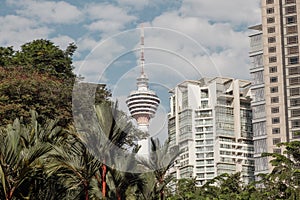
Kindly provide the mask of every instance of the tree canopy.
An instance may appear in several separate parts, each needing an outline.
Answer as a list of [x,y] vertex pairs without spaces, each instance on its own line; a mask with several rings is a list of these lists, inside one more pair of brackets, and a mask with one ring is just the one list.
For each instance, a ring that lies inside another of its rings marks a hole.
[[[11,47],[0,47],[0,124],[4,125],[12,122],[16,117],[23,117],[27,120],[30,115],[30,110],[33,109],[39,113],[39,120],[43,121],[47,118],[55,119],[59,119],[59,124],[65,127],[72,122],[72,92],[75,81],[78,79],[73,71],[72,56],[76,49],[76,45],[72,43],[64,50],[61,49],[49,40],[40,39],[22,45],[20,50],[16,51]],[[110,94],[103,85],[97,84],[97,93],[94,101],[98,103],[107,98]]]

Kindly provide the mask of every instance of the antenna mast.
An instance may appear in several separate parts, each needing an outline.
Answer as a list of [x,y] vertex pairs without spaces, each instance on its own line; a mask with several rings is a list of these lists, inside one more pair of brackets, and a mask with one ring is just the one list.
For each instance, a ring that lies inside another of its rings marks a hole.
[[144,67],[145,63],[144,52],[144,27],[142,23],[141,26],[141,39],[140,37],[141,42],[140,40],[141,50],[140,60],[141,68],[141,74],[144,74]]

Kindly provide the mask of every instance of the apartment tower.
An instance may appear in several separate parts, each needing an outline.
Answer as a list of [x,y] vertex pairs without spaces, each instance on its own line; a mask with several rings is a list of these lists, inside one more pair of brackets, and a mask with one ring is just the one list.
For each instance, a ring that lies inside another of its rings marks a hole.
[[202,185],[209,180],[223,173],[230,173],[241,172],[243,177],[244,181],[248,182],[254,179],[254,163],[253,156],[254,150],[252,138],[252,113],[250,105],[250,82],[248,81],[217,77],[218,78],[204,78],[198,81],[184,81],[171,90],[170,105],[170,112],[168,118],[168,131],[171,147],[177,145],[183,151],[176,161],[174,166],[169,172],[178,179],[183,178],[192,178],[196,177],[197,185]]
[[253,100],[252,104],[253,114],[253,125],[255,156],[255,174],[270,172],[272,168],[269,163],[267,158],[260,157],[262,152],[275,152],[280,153],[284,150],[276,145],[279,143],[291,141],[300,137],[294,134],[300,130],[300,74],[299,55],[298,34],[300,31],[300,27],[297,22],[300,11],[300,0],[261,0],[262,16],[262,24],[255,26],[249,28],[256,31],[250,36],[250,57],[252,61],[250,72],[253,82],[252,90]]

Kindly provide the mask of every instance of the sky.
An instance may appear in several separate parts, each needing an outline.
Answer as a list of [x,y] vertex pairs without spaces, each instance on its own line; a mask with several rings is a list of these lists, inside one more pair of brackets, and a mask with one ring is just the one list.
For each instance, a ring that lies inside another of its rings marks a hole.
[[129,92],[136,89],[136,79],[139,75],[140,28],[142,23],[145,31],[145,57],[146,61],[145,70],[149,78],[151,89],[156,91],[161,100],[157,115],[152,121],[150,127],[151,134],[162,138],[166,136],[167,114],[169,110],[169,90],[186,79],[195,80],[205,77],[223,76],[250,80],[249,71],[250,60],[248,56],[249,46],[249,36],[251,32],[247,27],[261,23],[260,0],[110,0],[21,0],[1,0],[0,11],[0,46],[12,46],[19,50],[21,45],[36,39],[49,39],[64,50],[73,41],[78,48],[73,58],[76,73],[84,76],[86,82],[96,82],[105,83],[112,92],[113,99],[118,99],[121,109],[128,113],[125,102]]

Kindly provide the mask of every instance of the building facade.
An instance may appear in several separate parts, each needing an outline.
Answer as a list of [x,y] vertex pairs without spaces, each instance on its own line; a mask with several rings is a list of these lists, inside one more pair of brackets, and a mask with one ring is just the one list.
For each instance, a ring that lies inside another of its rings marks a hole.
[[170,112],[168,118],[168,132],[170,140],[170,147],[178,145],[182,152],[176,161],[170,172],[176,179],[185,178],[196,178],[198,185],[202,185],[207,181],[223,173],[234,173],[240,171],[243,177],[246,182],[254,179],[254,161],[253,156],[254,150],[252,136],[252,113],[250,105],[250,82],[228,78],[218,78],[204,78],[198,81],[186,81],[178,85],[171,91],[170,104]]
[[252,65],[250,71],[253,81],[252,91],[253,97],[252,107],[253,111],[254,144],[255,150],[255,174],[268,172],[272,169],[267,159],[261,157],[261,152],[275,152],[280,153],[284,150],[277,146],[278,143],[291,141],[300,137],[295,134],[300,128],[300,76],[299,53],[298,34],[300,30],[298,25],[300,9],[300,0],[261,0],[262,16],[262,24],[250,28],[255,30],[254,34],[250,35],[250,57],[252,61]]

